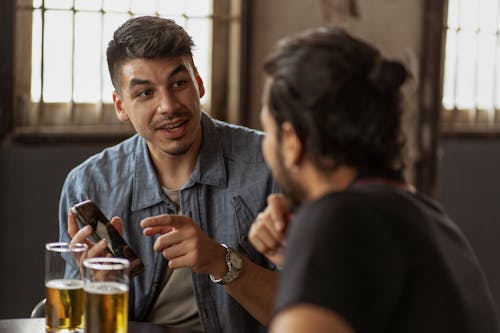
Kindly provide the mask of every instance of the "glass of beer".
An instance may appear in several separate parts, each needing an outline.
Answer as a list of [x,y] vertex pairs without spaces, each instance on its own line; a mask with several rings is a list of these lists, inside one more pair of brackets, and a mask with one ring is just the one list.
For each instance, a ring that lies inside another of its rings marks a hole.
[[84,260],[84,278],[85,282],[84,286],[85,298],[85,333],[126,333],[128,326],[128,306],[129,284],[129,261],[123,258],[107,257],[105,258],[89,258]]
[[46,332],[83,332],[84,324],[84,295],[83,288],[84,284],[81,269],[82,262],[85,258],[87,250],[87,245],[80,243],[70,243],[59,242],[55,243],[47,243],[45,254],[45,279],[46,301],[45,307],[46,327]]

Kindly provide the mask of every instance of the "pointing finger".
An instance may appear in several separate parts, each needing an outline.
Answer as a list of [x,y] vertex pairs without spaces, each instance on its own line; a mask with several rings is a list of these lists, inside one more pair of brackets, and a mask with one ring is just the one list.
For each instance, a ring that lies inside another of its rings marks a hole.
[[162,214],[164,215],[160,215],[146,218],[141,221],[140,225],[144,230],[148,229],[148,234],[159,233],[164,233],[168,232],[174,228],[180,228],[184,226],[188,223],[192,223],[192,219],[186,216],[178,215]]

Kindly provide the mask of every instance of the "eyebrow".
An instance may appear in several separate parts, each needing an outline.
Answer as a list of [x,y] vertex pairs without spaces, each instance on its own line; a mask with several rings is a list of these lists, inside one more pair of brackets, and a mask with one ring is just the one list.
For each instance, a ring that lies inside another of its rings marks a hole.
[[169,75],[169,78],[171,78],[177,74],[181,72],[188,72],[188,71],[187,67],[183,64],[179,64]]
[[132,88],[138,85],[144,85],[151,84],[151,81],[142,79],[132,78],[129,84],[129,88]]
[[[129,85],[129,89],[139,85],[146,85],[151,84],[151,81],[143,79],[136,78],[132,78],[134,79],[131,79]],[[188,72],[188,71],[187,67],[183,64],[181,64],[175,68],[169,75],[169,79],[181,72]]]

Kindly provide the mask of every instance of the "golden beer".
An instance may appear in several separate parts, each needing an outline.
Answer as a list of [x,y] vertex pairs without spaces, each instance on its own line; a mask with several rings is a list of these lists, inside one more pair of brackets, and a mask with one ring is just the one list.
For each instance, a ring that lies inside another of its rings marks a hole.
[[84,302],[83,281],[79,280],[63,279],[54,279],[46,282],[46,332],[77,332],[83,330],[84,318]]
[[85,306],[86,315],[85,316],[85,333],[126,333],[128,326],[128,285],[117,282],[93,282],[85,285],[85,295],[86,299]]

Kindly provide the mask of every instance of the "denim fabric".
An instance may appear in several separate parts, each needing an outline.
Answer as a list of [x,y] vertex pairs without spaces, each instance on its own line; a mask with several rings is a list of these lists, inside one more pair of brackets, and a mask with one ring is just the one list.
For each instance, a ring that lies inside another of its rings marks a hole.
[[[275,184],[261,154],[262,133],[249,129],[217,121],[202,113],[202,144],[193,174],[181,190],[180,201],[182,211],[193,219],[203,231],[216,241],[224,243],[242,253],[258,264],[273,269],[275,268],[250,245],[247,236],[250,225],[258,213],[265,208],[267,195],[276,191]],[[70,206],[87,199],[95,201],[107,217],[120,216],[124,222],[124,237],[145,264],[145,271],[130,282],[130,320],[145,320],[160,290],[159,286],[167,263],[161,254],[153,252],[153,244],[158,236],[144,236],[140,227],[141,220],[147,217],[175,212],[175,204],[169,201],[158,182],[145,142],[139,135],[134,136],[91,157],[71,171],[67,177],[62,192],[59,211],[60,239],[64,241],[70,240],[67,231],[67,213]],[[208,275],[192,272],[193,284],[201,319],[206,332],[248,333],[265,331],[221,286],[211,282]]]

